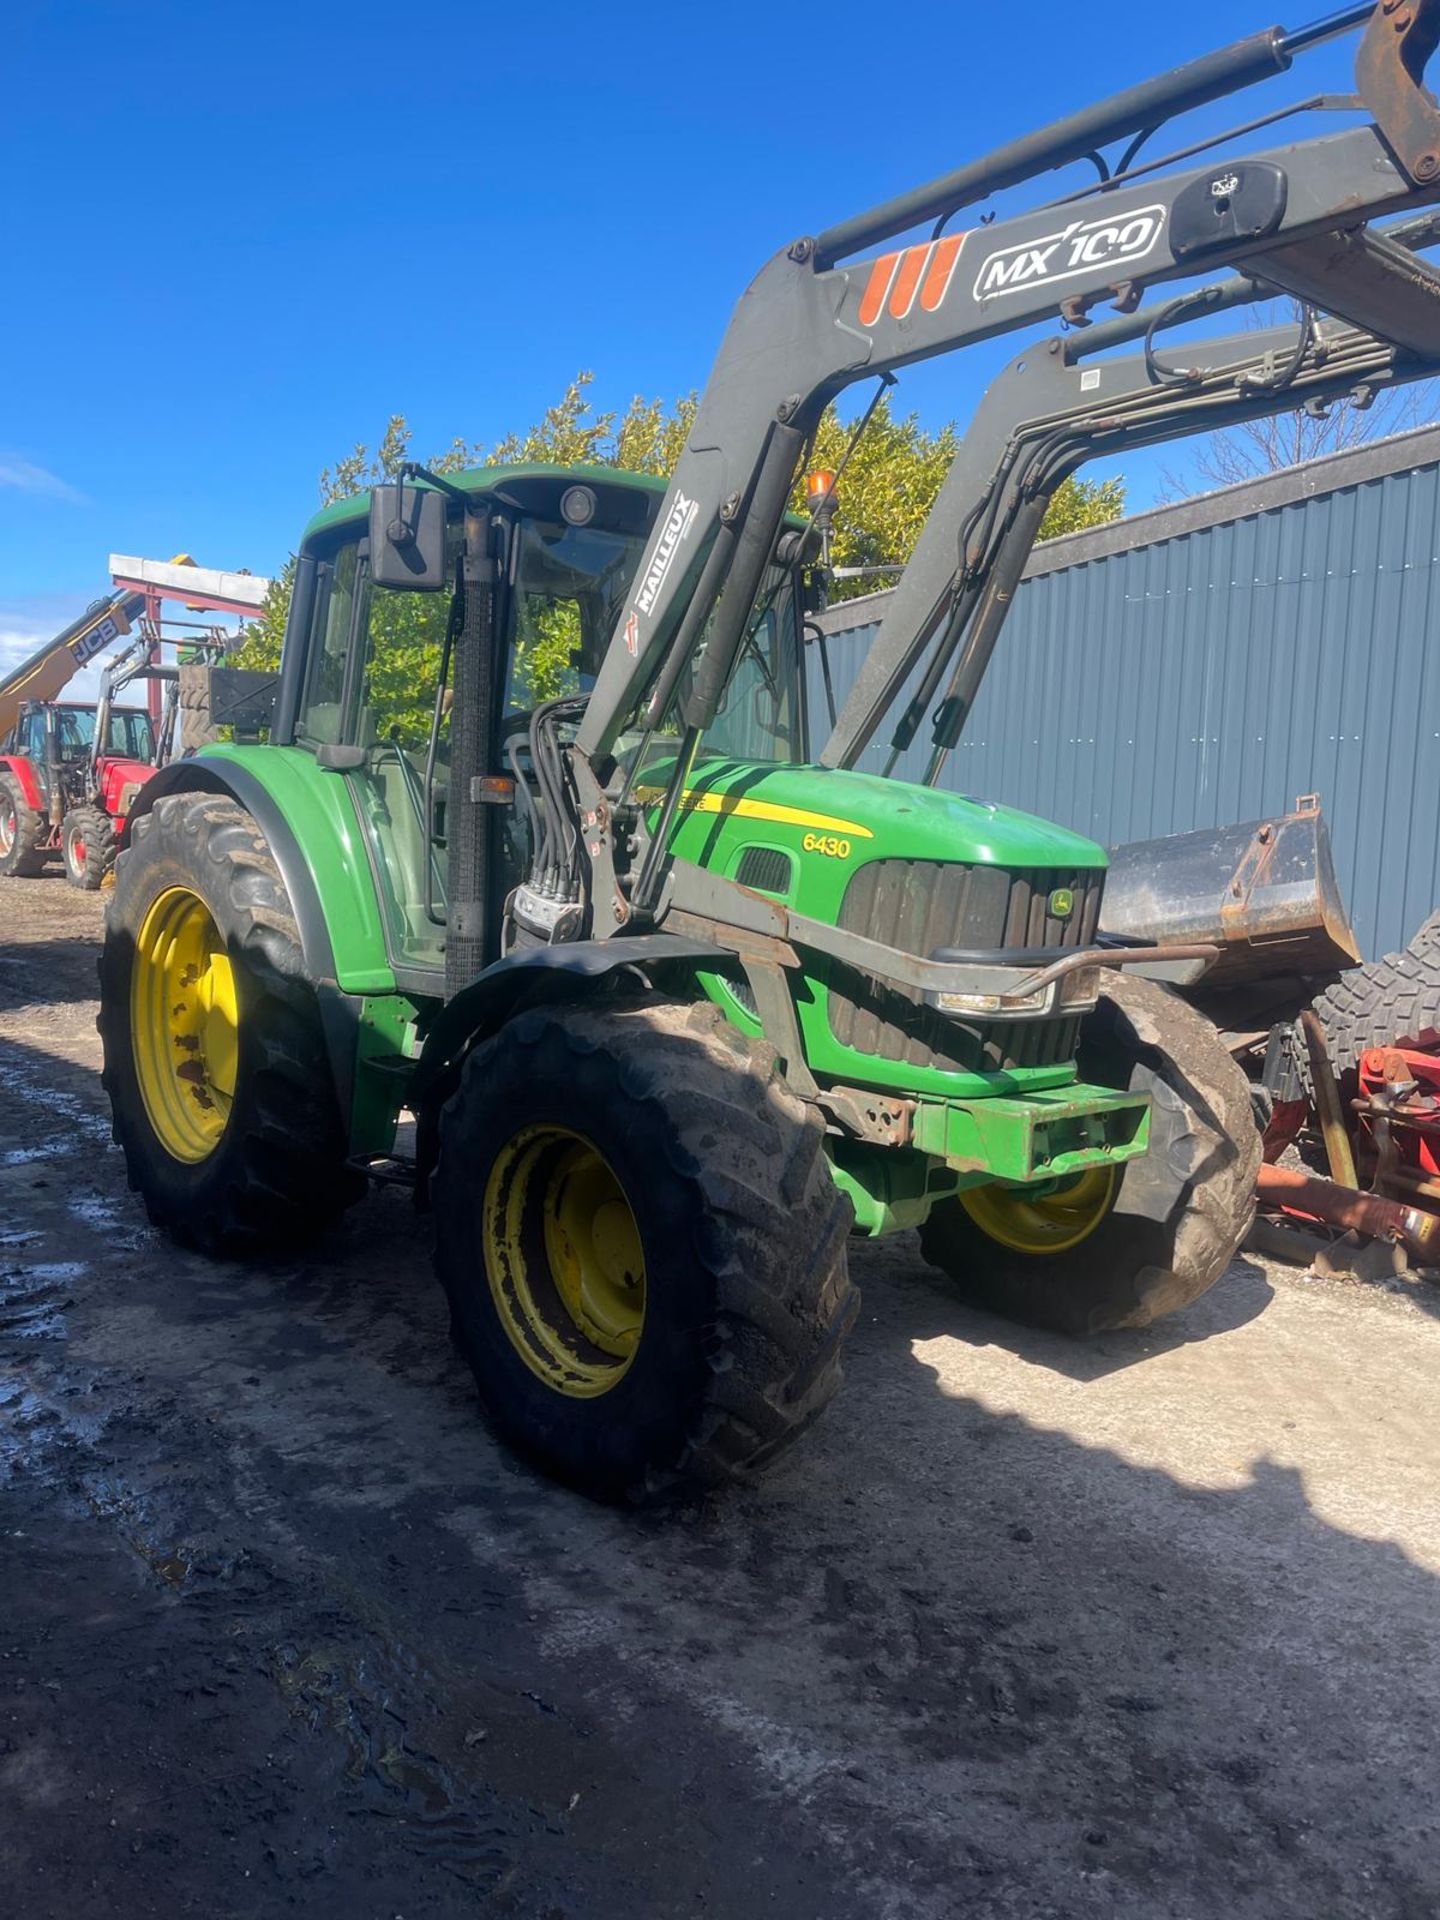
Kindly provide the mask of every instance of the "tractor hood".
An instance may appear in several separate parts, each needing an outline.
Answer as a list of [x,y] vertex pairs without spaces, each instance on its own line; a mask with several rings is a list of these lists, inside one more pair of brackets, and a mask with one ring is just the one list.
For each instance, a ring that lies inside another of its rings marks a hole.
[[[1011,868],[1104,869],[1107,855],[1099,844],[1036,816],[978,799],[869,774],[822,767],[702,760],[696,767],[671,843],[679,856],[725,871],[719,842],[781,845],[851,867],[873,858],[951,861]],[[652,770],[638,797],[657,800],[670,768],[663,764]]]
[[125,816],[139,790],[157,771],[150,762],[108,756],[100,761],[100,795],[105,811],[117,819]]

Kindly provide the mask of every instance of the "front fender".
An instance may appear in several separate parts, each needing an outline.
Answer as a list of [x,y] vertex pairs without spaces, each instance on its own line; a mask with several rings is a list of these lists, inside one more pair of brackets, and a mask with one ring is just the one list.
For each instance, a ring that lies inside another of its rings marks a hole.
[[0,770],[11,772],[18,782],[26,805],[36,812],[45,812],[45,802],[32,764],[26,756],[0,756]]
[[428,1028],[407,1099],[418,1119],[416,1149],[421,1190],[436,1158],[439,1109],[457,1081],[467,1053],[500,1028],[522,1002],[571,1002],[591,994],[623,968],[640,969],[648,983],[661,988],[678,975],[688,983],[697,972],[723,970],[735,960],[732,951],[707,942],[660,933],[519,949],[493,963],[445,1005]]
[[293,830],[272,794],[247,767],[197,757],[172,763],[145,782],[116,837],[120,849],[127,847],[134,822],[150,812],[158,800],[172,793],[209,792],[232,798],[255,819],[278,867],[296,917],[308,977],[317,982],[334,982],[336,969],[333,948],[313,873]]
[[500,1027],[522,999],[539,997],[561,1001],[578,997],[623,968],[639,968],[653,981],[678,969],[687,975],[722,968],[733,960],[733,952],[707,942],[661,933],[646,934],[518,949],[490,965],[447,1003],[429,1027],[412,1084],[417,1096],[455,1067],[472,1046]]

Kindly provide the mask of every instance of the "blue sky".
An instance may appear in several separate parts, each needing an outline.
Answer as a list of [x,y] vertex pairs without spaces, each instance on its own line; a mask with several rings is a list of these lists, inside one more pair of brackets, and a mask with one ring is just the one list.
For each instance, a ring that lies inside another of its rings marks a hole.
[[[0,657],[43,635],[105,588],[110,550],[267,571],[279,566],[316,502],[317,471],[404,411],[423,453],[461,437],[488,442],[533,420],[581,367],[594,369],[600,406],[701,385],[730,307],[755,268],[780,245],[1155,71],[1274,22],[1265,12],[1221,0],[1201,14],[1142,6],[861,6],[844,0],[790,13],[742,0],[717,8],[559,1],[535,8],[254,0],[243,6],[31,2],[8,20],[0,234],[8,290],[0,307]],[[896,397],[931,423],[965,415],[1013,342],[911,371]],[[1347,85],[1349,53],[1325,51],[1269,92]],[[1156,469],[1131,471],[1131,506],[1150,503]]]

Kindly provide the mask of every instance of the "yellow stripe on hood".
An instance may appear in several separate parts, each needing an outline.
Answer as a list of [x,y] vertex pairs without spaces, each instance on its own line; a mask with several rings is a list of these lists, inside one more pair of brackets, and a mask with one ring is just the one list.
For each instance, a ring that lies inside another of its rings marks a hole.
[[[733,816],[865,839],[874,838],[872,830],[860,824],[812,811],[723,792],[686,790],[681,796],[680,807],[682,811]],[[658,788],[636,789],[636,798],[644,804],[656,803],[662,798],[663,790]]]

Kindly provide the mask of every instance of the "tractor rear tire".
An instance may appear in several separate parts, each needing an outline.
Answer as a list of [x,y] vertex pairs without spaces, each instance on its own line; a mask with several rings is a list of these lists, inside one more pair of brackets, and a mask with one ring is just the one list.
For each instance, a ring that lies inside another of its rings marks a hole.
[[[1081,1080],[1150,1094],[1152,1101],[1149,1149],[1118,1168],[1108,1211],[1097,1208],[1097,1223],[1055,1250],[1042,1250],[1043,1233],[1031,1234],[1028,1249],[1000,1243],[972,1217],[962,1196],[935,1207],[920,1233],[923,1256],[954,1279],[967,1301],[1020,1321],[1083,1337],[1114,1329],[1142,1327],[1198,1298],[1222,1275],[1252,1224],[1261,1147],[1247,1081],[1207,1020],[1166,988],[1117,972],[1083,1026],[1079,1056]],[[1063,1210],[1054,1215],[1056,1241],[1066,1240]]]
[[471,1366],[489,1422],[502,1439],[572,1486],[600,1499],[636,1502],[722,1483],[773,1458],[815,1419],[841,1382],[840,1349],[859,1306],[845,1267],[851,1209],[830,1176],[820,1119],[784,1086],[771,1048],[744,1040],[713,1007],[637,996],[596,1005],[526,1010],[473,1051],[440,1120],[440,1156],[434,1182],[437,1272],[450,1302],[454,1339]]
[[365,1190],[363,1178],[346,1165],[346,1134],[328,1060],[316,991],[305,970],[296,920],[283,881],[254,819],[236,803],[209,792],[165,795],[132,825],[130,845],[119,855],[100,964],[103,1082],[111,1100],[114,1138],[124,1151],[130,1186],[141,1194],[152,1222],[183,1244],[217,1256],[289,1248],[312,1240]]
[[61,849],[66,878],[73,886],[86,891],[98,890],[115,862],[115,831],[110,817],[98,808],[86,806],[73,809],[64,816],[61,828]]
[[48,855],[36,843],[45,836],[46,824],[42,815],[28,805],[19,781],[11,772],[0,772],[0,876],[32,877],[43,871]]

